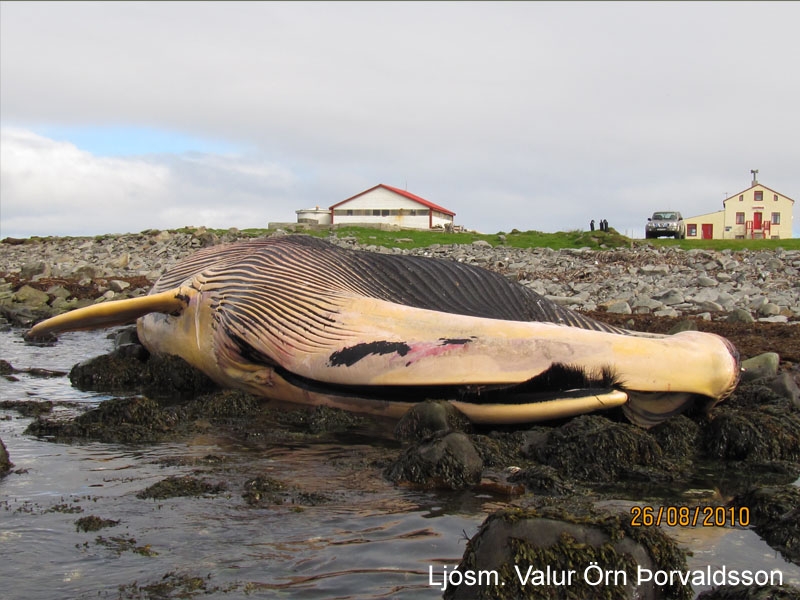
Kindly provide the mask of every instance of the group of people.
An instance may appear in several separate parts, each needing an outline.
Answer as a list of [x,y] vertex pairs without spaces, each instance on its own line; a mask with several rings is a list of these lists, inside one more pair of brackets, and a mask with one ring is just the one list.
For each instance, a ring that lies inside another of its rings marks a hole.
[[[602,218],[599,222],[599,227],[600,231],[604,231],[607,232],[609,231],[608,226],[608,221]],[[595,221],[593,218],[590,222],[590,229],[591,231],[595,231]]]

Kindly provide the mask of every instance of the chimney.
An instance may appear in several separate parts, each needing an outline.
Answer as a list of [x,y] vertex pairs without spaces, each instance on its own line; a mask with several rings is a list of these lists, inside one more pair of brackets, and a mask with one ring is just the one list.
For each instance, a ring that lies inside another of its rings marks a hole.
[[752,185],[754,186],[758,184],[757,177],[757,175],[759,171],[758,169],[754,169],[756,170],[751,170],[751,172],[753,176]]

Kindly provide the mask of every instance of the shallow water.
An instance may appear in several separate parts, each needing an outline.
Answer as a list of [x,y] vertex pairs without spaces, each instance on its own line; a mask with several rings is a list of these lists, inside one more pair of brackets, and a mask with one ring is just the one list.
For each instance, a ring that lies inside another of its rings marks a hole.
[[[210,432],[182,442],[130,446],[98,443],[56,444],[22,434],[31,419],[10,410],[0,410],[0,433],[16,470],[0,481],[0,597],[9,599],[190,597],[233,598],[438,598],[442,590],[429,584],[429,568],[455,567],[464,553],[466,537],[473,535],[488,513],[502,506],[502,499],[468,493],[417,492],[395,486],[375,476],[375,470],[353,468],[354,457],[369,457],[386,439],[364,436],[341,443],[308,443],[252,448]],[[780,570],[786,583],[800,586],[800,568],[787,562],[748,529],[716,528],[675,528],[668,530],[695,553],[689,557],[690,569],[712,568]],[[66,371],[76,362],[112,349],[106,332],[66,333],[55,347],[26,346],[14,331],[0,334],[0,357],[20,369],[35,367]],[[109,397],[72,389],[66,377],[42,378],[22,373],[15,382],[0,378],[0,400],[50,400],[91,405]],[[318,506],[282,505],[252,508],[241,497],[243,479],[264,474],[279,480],[302,482],[304,491],[323,493],[331,500]],[[158,500],[136,498],[136,493],[170,475],[189,475],[227,483],[227,491],[207,496]],[[91,533],[76,530],[75,520],[91,515],[120,522]],[[626,509],[637,502],[635,498],[606,502]]]

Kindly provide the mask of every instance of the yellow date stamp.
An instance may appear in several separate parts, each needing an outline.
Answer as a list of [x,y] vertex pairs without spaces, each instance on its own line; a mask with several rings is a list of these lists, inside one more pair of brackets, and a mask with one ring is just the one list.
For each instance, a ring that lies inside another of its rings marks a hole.
[[679,527],[748,527],[750,523],[750,512],[748,507],[702,506],[680,506],[676,505],[658,506],[645,506],[631,506],[631,526],[638,527],[660,526]]

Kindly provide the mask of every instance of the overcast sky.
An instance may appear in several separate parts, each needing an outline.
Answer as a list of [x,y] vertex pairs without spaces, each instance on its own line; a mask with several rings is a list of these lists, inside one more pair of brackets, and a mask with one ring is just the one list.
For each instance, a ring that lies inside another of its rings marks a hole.
[[[354,2],[177,2],[1,2],[0,15],[0,236],[112,234],[189,225],[223,228],[265,227],[269,221],[296,221],[296,209],[329,206],[380,183],[400,187],[456,212],[456,224],[486,232],[533,229],[550,232],[588,228],[589,219],[603,219],[623,233],[640,238],[649,212],[674,208],[689,216],[720,210],[724,199],[751,186],[751,169],[759,169],[759,182],[800,201],[800,35],[800,2],[765,2],[529,2]],[[800,210],[795,203],[794,236],[800,236]]]

